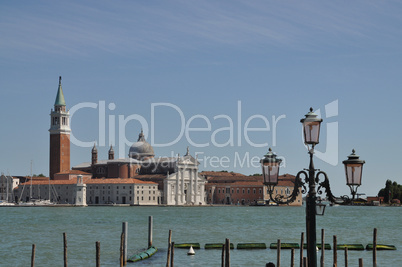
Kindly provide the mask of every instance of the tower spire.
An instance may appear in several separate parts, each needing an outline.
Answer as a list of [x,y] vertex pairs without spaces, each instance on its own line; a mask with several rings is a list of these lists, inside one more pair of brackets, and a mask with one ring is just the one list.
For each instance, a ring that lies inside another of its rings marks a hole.
[[58,90],[55,102],[55,104],[53,105],[58,106],[66,106],[66,105],[63,92],[61,82],[62,77],[60,75],[59,78],[59,83]]

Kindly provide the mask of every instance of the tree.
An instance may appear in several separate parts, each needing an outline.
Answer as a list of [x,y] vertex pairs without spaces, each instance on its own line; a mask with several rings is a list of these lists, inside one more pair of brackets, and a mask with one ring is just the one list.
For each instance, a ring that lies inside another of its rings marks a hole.
[[393,183],[391,180],[387,180],[385,184],[385,188],[383,188],[379,191],[378,196],[383,197],[384,197],[384,202],[389,202],[393,199],[400,199],[398,200],[402,201],[402,185],[400,185],[396,182],[394,181]]

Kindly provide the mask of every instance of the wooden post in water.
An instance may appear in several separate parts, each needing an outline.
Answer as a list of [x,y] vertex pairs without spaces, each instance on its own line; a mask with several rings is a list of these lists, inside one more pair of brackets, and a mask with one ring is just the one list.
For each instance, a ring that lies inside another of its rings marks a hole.
[[293,247],[291,250],[291,262],[290,266],[293,267],[294,267],[294,260],[295,254],[295,250]]
[[125,236],[124,238],[124,233],[121,233],[120,251],[120,267],[123,267],[124,265],[124,242]]
[[63,237],[64,249],[64,267],[67,267],[68,266],[67,259],[67,240],[66,233],[63,233]]
[[100,242],[98,241],[96,241],[96,267],[100,267]]
[[373,267],[377,267],[377,259],[376,255],[377,249],[377,228],[374,228],[373,239]]
[[359,258],[359,267],[363,267],[363,259],[361,258]]
[[308,267],[307,262],[307,258],[305,257],[303,257],[303,265],[302,266],[304,267]]
[[348,267],[348,249],[349,248],[345,247],[345,267]]
[[127,263],[127,251],[128,233],[128,222],[123,222],[122,225],[122,233],[124,234],[123,237],[123,265],[125,266]]
[[304,232],[301,233],[301,237],[300,252],[300,267],[303,267],[303,250],[304,236]]
[[172,230],[169,230],[168,244],[168,248],[167,257],[166,267],[169,267],[170,263],[171,249],[172,244],[171,240],[172,234]]
[[230,267],[230,241],[227,237],[226,239],[225,246],[225,267]]
[[32,246],[31,264],[31,267],[34,267],[35,263],[35,254],[36,246],[34,243]]
[[321,257],[320,266],[323,267],[324,267],[324,262],[325,246],[325,230],[323,229],[321,229]]
[[153,238],[153,217],[151,216],[149,216],[149,220],[148,235],[148,248],[152,246]]
[[333,252],[333,267],[337,267],[337,238],[335,234],[333,237],[333,249],[334,247]]
[[277,241],[277,267],[280,267],[280,263],[281,251],[281,242],[279,238]]
[[225,267],[225,245],[224,243],[222,247],[221,260],[221,267]]
[[171,262],[170,263],[171,267],[174,267],[174,244],[176,243],[172,242],[171,245]]

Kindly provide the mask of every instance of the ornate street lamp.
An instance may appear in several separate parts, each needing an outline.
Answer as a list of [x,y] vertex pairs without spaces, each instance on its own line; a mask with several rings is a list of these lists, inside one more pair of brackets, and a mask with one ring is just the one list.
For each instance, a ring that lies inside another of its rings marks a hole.
[[260,162],[262,163],[262,171],[264,180],[264,184],[268,185],[269,186],[276,186],[278,182],[278,178],[280,165],[282,161],[281,159],[277,159],[275,154],[273,153],[271,148],[270,147],[268,152]]
[[[316,236],[316,215],[323,215],[325,210],[325,206],[320,200],[317,204],[317,192],[320,196],[323,193],[321,189],[325,189],[326,195],[329,201],[339,204],[348,204],[352,202],[356,194],[357,188],[361,185],[362,171],[362,167],[365,162],[359,159],[359,156],[355,155],[355,151],[344,161],[347,184],[351,188],[352,200],[347,196],[336,197],[332,194],[328,178],[325,172],[315,169],[313,161],[314,148],[319,142],[320,127],[322,119],[317,117],[312,108],[310,110],[300,122],[303,124],[304,143],[308,146],[308,151],[310,158],[309,168],[298,172],[294,182],[294,188],[292,194],[288,196],[277,194],[273,197],[274,188],[278,183],[279,168],[281,160],[276,158],[270,147],[269,151],[260,162],[262,167],[264,183],[268,188],[268,192],[272,201],[278,204],[288,204],[294,201],[302,188],[301,193],[307,193],[306,204],[306,222],[307,244],[308,267],[317,267]],[[324,176],[323,181],[320,181],[320,176]],[[303,180],[300,178],[304,175]]]
[[283,159],[278,159],[276,154],[273,153],[270,147],[269,150],[265,156],[260,161],[262,168],[263,177],[264,183],[267,186],[269,195],[271,200],[278,204],[287,204],[293,202],[296,198],[299,193],[299,188],[302,184],[298,182],[300,179],[296,179],[294,190],[290,196],[284,196],[277,193],[274,199],[273,195],[274,187],[278,184],[278,180],[280,165]]
[[305,115],[306,118],[301,119],[300,121],[303,125],[303,127],[304,141],[306,145],[310,145],[314,146],[319,143],[320,125],[323,120],[321,118],[317,118],[317,114],[314,113],[312,108],[310,108],[310,112]]
[[355,150],[353,148],[352,153],[352,154],[348,156],[348,159],[343,161],[343,163],[345,166],[346,183],[350,188],[352,196],[353,200],[356,194],[357,190],[357,188],[361,185],[362,175],[363,165],[365,162],[364,160],[360,160],[358,155],[355,154]]

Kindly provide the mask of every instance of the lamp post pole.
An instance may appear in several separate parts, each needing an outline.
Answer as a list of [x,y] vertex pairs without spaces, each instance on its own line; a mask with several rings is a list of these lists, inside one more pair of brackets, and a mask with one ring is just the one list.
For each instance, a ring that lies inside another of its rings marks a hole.
[[308,266],[315,267],[317,266],[316,240],[316,198],[315,172],[314,165],[313,161],[314,147],[309,151],[310,156],[309,173],[309,190],[307,198],[306,207],[306,222],[307,244],[307,250]]
[[[282,160],[276,157],[271,148],[261,161],[264,183],[267,187],[270,200],[278,204],[288,204],[294,202],[300,191],[303,194],[307,193],[306,204],[306,225],[307,247],[308,267],[317,267],[316,215],[324,215],[325,205],[320,202],[317,207],[317,192],[320,196],[325,188],[327,199],[333,203],[342,204],[349,204],[353,203],[357,190],[361,183],[364,160],[360,160],[353,149],[352,154],[348,156],[348,159],[342,162],[345,166],[346,184],[351,188],[352,200],[347,196],[335,197],[331,191],[328,178],[326,173],[314,168],[313,158],[315,145],[319,144],[320,125],[323,120],[316,115],[310,107],[310,112],[306,114],[304,118],[299,121],[303,124],[304,143],[308,146],[310,161],[309,168],[298,172],[295,178],[293,192],[289,195],[277,194],[273,196],[275,186],[278,185],[278,178],[280,165]],[[320,182],[320,177],[325,179]],[[300,178],[304,176],[304,181]]]

